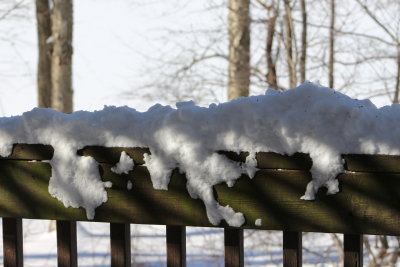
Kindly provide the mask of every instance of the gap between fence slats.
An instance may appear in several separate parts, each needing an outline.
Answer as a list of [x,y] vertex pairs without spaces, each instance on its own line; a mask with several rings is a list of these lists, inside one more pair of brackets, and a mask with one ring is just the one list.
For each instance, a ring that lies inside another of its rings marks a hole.
[[359,267],[363,266],[363,235],[348,234],[344,234],[344,267]]
[[186,226],[173,226],[167,225],[166,228],[167,255],[167,267],[186,267]]
[[76,221],[57,221],[57,249],[58,263],[58,267],[77,267],[77,242]]
[[225,267],[243,267],[244,265],[244,252],[243,233],[243,229],[225,228],[224,231],[225,258]]
[[301,267],[302,265],[302,232],[283,231],[283,266],[286,267]]
[[5,267],[23,267],[23,241],[22,218],[2,218],[3,230],[3,243],[4,263],[3,261]]
[[126,223],[110,223],[110,229],[111,251],[111,267],[131,267],[131,251],[130,228],[130,224]]

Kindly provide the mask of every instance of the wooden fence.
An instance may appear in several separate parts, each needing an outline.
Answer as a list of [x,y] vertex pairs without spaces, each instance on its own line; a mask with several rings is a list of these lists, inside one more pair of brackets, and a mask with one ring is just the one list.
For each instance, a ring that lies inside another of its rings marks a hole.
[[[362,234],[400,235],[400,157],[392,156],[343,155],[347,171],[338,177],[340,184],[340,193],[329,196],[325,195],[324,190],[320,190],[315,201],[303,201],[299,199],[311,178],[309,171],[312,161],[306,154],[296,154],[290,157],[271,153],[257,153],[258,170],[253,180],[243,175],[231,189],[224,184],[215,186],[215,194],[218,201],[223,205],[229,204],[235,211],[243,212],[247,222],[240,228],[232,228],[223,223],[218,227],[224,227],[225,247],[225,266],[244,266],[243,241],[243,229],[283,230],[283,266],[302,266],[302,232],[344,233],[344,266],[362,266],[363,261]],[[143,154],[149,150],[141,148],[119,148],[87,147],[77,153],[83,156],[93,156],[99,163],[103,181],[112,181],[112,188],[108,189],[108,201],[96,209],[94,221],[110,223],[111,256],[111,266],[131,266],[130,223],[166,225],[167,266],[186,266],[185,226],[201,226],[212,227],[206,216],[205,208],[201,200],[193,200],[187,193],[185,176],[174,170],[168,191],[153,189],[147,169],[143,164]],[[49,146],[19,144],[14,146],[12,155],[0,159],[0,215],[3,219],[4,266],[23,266],[22,235],[22,218],[57,220],[58,266],[77,266],[76,221],[87,221],[85,211],[81,209],[65,208],[62,203],[49,195],[48,184],[51,174],[51,166],[45,160],[52,159],[53,148]],[[117,175],[109,169],[119,161],[121,151],[126,151],[135,162],[136,166],[128,175]],[[219,152],[233,160],[244,161],[247,153]],[[129,179],[132,183],[133,188],[130,192],[126,186]],[[254,222],[259,218],[263,221],[261,226],[256,226]]]

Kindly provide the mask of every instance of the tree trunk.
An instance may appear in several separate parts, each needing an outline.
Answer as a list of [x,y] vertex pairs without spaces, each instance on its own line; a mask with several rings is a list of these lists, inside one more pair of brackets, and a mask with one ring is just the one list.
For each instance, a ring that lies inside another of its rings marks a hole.
[[332,88],[334,87],[334,62],[335,58],[334,57],[335,53],[334,48],[335,50],[335,0],[331,0],[330,5],[331,3],[331,12],[330,25],[329,44],[329,70],[328,69],[329,75],[329,87]]
[[393,101],[394,104],[399,104],[399,100],[400,86],[400,44],[397,49],[397,71],[396,80],[395,91]]
[[305,0],[301,0],[300,2],[301,6],[302,22],[302,38],[301,42],[302,48],[301,46],[300,66],[300,77],[302,84],[306,79],[306,68],[307,48],[307,15],[306,4]]
[[[50,13],[49,0],[36,0],[36,9],[38,36],[38,42],[39,54],[37,80],[38,92],[38,107],[50,107],[65,113],[72,113],[73,108],[72,99],[73,94],[72,87],[72,33],[73,17],[72,0],[53,0],[53,10]],[[50,221],[49,231],[54,231],[56,228],[56,221]]]
[[57,110],[66,113],[71,113],[73,109],[72,100],[73,93],[72,86],[72,33],[73,17],[72,15],[73,9],[71,0],[53,0],[53,8],[51,17],[52,25],[53,48],[51,69],[52,87],[52,107]]
[[37,75],[38,97],[38,106],[41,107],[47,108],[51,107],[51,45],[51,25],[49,4],[48,0],[36,0],[36,16],[37,20],[38,40],[38,70]]
[[294,33],[292,14],[292,8],[290,7],[289,0],[284,0],[285,8],[285,46],[287,54],[288,76],[289,74],[289,85],[290,89],[295,87],[297,83],[296,70],[296,64],[294,60],[293,53],[293,42],[295,42]]
[[250,78],[250,23],[249,10],[250,0],[229,0],[229,12],[228,16],[229,38],[229,53],[228,82],[228,100],[243,96],[248,96],[249,92]]
[[277,79],[276,68],[276,59],[275,61],[272,54],[272,50],[274,39],[276,22],[278,14],[277,10],[274,8],[273,14],[271,18],[270,17],[267,23],[267,29],[266,50],[266,58],[268,71],[267,72],[267,81],[269,88],[278,89]]

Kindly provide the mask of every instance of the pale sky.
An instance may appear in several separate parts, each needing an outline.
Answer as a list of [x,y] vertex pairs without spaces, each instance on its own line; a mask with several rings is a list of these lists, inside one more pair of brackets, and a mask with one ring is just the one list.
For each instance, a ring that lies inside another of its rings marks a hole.
[[[185,1],[154,1],[141,4],[136,1],[116,0],[111,4],[109,0],[82,0],[74,2],[74,32],[73,43],[74,47],[73,64],[74,110],[88,110],[101,109],[105,105],[129,105],[142,111],[154,103],[147,102],[142,99],[128,99],[120,94],[133,88],[143,80],[140,73],[145,63],[144,55],[157,52],[158,47],[163,46],[164,41],[160,38],[167,28],[184,29],[202,21],[208,21],[204,17],[205,12],[199,12],[205,1],[191,1],[190,6],[185,5]],[[28,18],[9,21],[3,20],[0,24],[0,32],[4,32],[8,40],[0,40],[0,115],[7,116],[20,114],[35,107],[37,101],[36,86],[37,45],[36,26],[34,10],[32,5]],[[9,38],[16,35],[18,39]]]
[[[149,63],[146,57],[159,56],[160,50],[166,51],[174,45],[166,38],[162,38],[168,35],[166,29],[189,31],[194,28],[206,28],[210,25],[218,25],[226,17],[215,11],[204,11],[205,5],[211,2],[206,0],[192,1],[188,0],[150,1],[124,0],[80,0],[74,2],[74,32],[73,43],[74,47],[73,66],[74,110],[90,110],[101,109],[105,105],[127,105],[143,111],[156,102],[163,102],[163,95],[148,102],[141,97],[133,98],[128,98],[120,93],[133,90],[150,79],[158,79],[152,74],[142,73]],[[20,114],[35,107],[37,102],[36,89],[37,42],[35,17],[33,0],[26,0],[31,6],[30,10],[24,12],[26,18],[21,18],[9,20],[0,20],[0,116],[7,116]],[[375,102],[381,105],[389,103],[386,96]],[[366,26],[365,20],[361,25],[358,20],[353,26]],[[312,81],[325,80],[320,77],[311,77]],[[183,36],[175,42],[188,42]],[[360,71],[363,76],[369,77],[369,72]],[[259,30],[256,26],[252,28],[253,33]],[[263,49],[262,43],[260,47],[256,46],[252,49]],[[214,1],[223,5],[224,1]],[[314,10],[310,9],[311,16]]]

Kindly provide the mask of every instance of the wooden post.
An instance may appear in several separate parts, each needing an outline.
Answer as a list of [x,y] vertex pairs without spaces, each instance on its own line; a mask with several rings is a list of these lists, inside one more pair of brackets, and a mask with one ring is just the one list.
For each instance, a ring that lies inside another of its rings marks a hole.
[[167,225],[166,228],[167,250],[167,267],[186,267],[186,226],[171,226]]
[[344,267],[359,267],[363,266],[363,235],[349,234],[344,234]]
[[2,218],[3,230],[3,242],[4,264],[5,267],[23,267],[23,245],[22,222],[21,218]]
[[77,267],[77,244],[76,225],[76,221],[57,221],[56,226],[57,224],[57,247],[58,263],[58,267]]
[[225,267],[243,267],[244,265],[244,256],[243,229],[228,228],[225,228],[224,231],[225,258]]
[[283,266],[286,267],[298,267],[302,266],[302,233],[300,232],[284,231],[283,234]]
[[130,228],[130,224],[126,223],[110,223],[110,229],[111,251],[111,267],[131,267],[131,251]]

